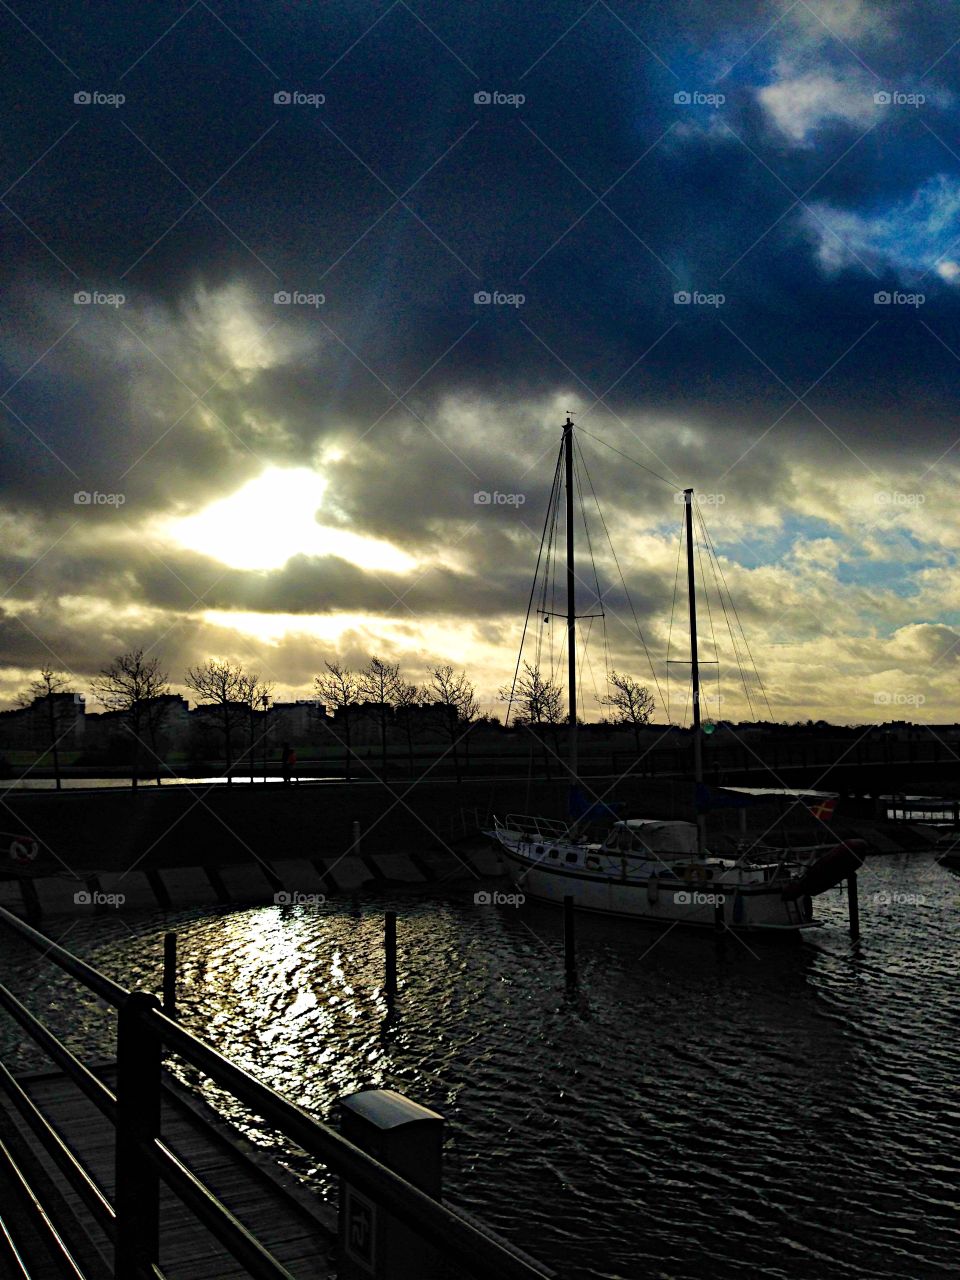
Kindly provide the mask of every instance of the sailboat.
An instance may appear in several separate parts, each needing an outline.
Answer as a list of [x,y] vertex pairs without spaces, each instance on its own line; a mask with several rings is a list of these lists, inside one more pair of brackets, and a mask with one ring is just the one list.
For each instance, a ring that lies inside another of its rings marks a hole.
[[[704,814],[700,813],[694,822],[674,819],[617,817],[599,797],[586,818],[606,810],[612,819],[603,839],[592,838],[592,827],[581,816],[572,821],[512,815],[494,821],[486,834],[497,844],[518,887],[530,898],[560,904],[568,896],[579,909],[654,922],[796,935],[814,927],[813,898],[842,882],[863,863],[864,846],[860,840],[813,847],[801,854],[758,846],[735,857],[713,856],[707,846]],[[577,609],[576,590],[574,424],[568,415],[563,431],[555,476],[556,501],[559,505],[559,477],[563,477],[566,525],[567,765],[573,789],[579,790],[577,727]],[[703,786],[701,695],[693,525],[694,490],[683,490],[689,621],[694,779],[698,796]]]

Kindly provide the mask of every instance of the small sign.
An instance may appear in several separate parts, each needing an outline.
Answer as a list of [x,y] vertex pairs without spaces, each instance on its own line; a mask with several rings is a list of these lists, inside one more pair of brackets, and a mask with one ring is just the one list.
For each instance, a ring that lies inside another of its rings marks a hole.
[[376,1205],[354,1189],[348,1186],[345,1193],[345,1212],[346,1218],[343,1244],[346,1256],[359,1265],[371,1275],[375,1275],[376,1257],[375,1241],[376,1229]]

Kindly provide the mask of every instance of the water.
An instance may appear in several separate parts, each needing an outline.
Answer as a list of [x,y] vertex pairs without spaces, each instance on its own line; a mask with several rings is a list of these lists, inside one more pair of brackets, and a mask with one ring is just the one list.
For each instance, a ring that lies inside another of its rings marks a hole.
[[[318,910],[273,908],[64,922],[48,931],[122,981],[159,990],[162,930],[176,925],[182,957],[180,1008],[184,1022],[256,1074],[324,1118],[336,1118],[335,1097],[370,1084],[397,1088],[448,1116],[447,1192],[572,1280],[759,1276],[808,1280],[956,1276],[960,1251],[960,1134],[957,952],[960,881],[925,855],[874,859],[859,877],[863,943],[852,949],[845,931],[845,899],[836,890],[817,900],[818,915],[832,923],[812,944],[794,947],[729,940],[721,955],[709,936],[585,918],[578,921],[579,990],[564,991],[558,913],[546,908],[479,907],[467,891],[438,898],[365,898],[358,918],[347,905],[329,902]],[[93,1059],[113,1054],[112,1021],[87,999],[77,1011],[71,983],[13,947],[1,964],[32,1007],[71,1029],[67,1039]],[[330,1179],[210,1086],[186,1077],[257,1142],[275,1151],[298,1176],[332,1196]],[[399,910],[401,999],[390,1022],[382,992],[382,909]]]

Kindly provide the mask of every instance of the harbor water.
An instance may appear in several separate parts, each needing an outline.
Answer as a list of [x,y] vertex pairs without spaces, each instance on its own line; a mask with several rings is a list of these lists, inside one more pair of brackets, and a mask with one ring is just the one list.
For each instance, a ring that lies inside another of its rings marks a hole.
[[[837,889],[815,901],[826,927],[795,947],[727,937],[721,950],[710,935],[583,917],[577,920],[578,986],[564,986],[560,914],[546,907],[474,901],[475,885],[428,896],[394,893],[296,906],[147,915],[125,912],[45,923],[46,931],[120,981],[160,992],[163,931],[175,927],[180,947],[179,1009],[183,1021],[258,1077],[324,1118],[336,1120],[336,1098],[367,1085],[396,1088],[448,1117],[445,1191],[571,1280],[678,1280],[751,1276],[803,1280],[956,1277],[960,1255],[960,983],[960,881],[927,854],[874,858],[860,874],[862,942],[853,947],[846,932],[846,897]],[[113,1057],[113,1018],[58,971],[4,937],[2,978],[90,1061]],[[203,1080],[182,1077],[211,1103],[326,1199],[336,1194],[331,1178]],[[392,1017],[383,994],[383,909],[398,910],[400,994]],[[21,1047],[18,1066],[41,1067],[42,1060]],[[3,1021],[4,1055],[18,1038]]]

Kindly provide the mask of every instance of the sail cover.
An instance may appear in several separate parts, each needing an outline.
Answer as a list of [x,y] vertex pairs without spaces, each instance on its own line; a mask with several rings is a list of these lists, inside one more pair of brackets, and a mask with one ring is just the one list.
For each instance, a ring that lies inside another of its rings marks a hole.
[[670,821],[651,819],[632,819],[615,825],[629,828],[633,835],[652,851],[659,853],[697,854],[697,829],[695,824],[682,821]]

